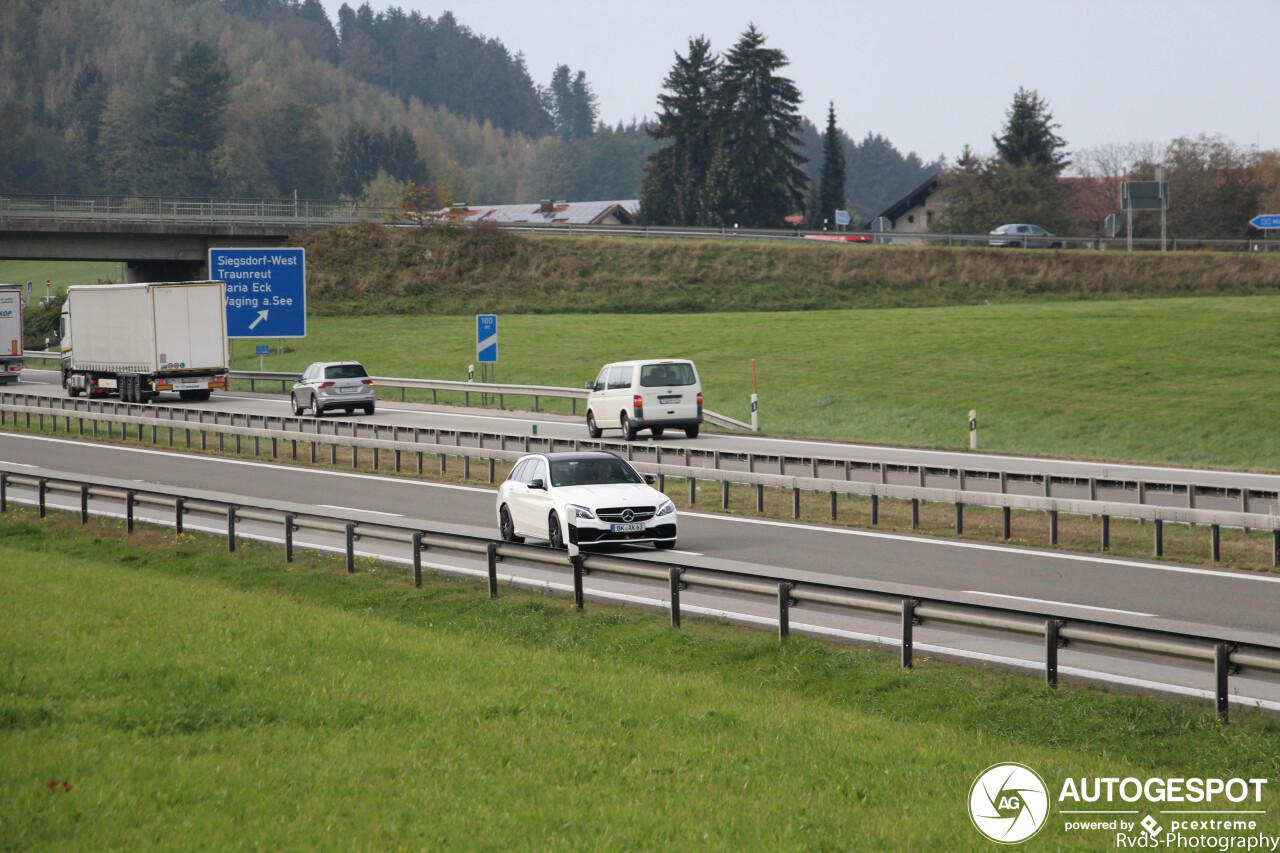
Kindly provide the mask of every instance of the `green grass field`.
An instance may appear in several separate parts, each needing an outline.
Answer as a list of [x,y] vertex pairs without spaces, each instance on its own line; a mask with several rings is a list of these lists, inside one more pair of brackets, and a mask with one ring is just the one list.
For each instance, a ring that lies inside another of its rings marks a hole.
[[[969,824],[963,805],[972,779],[993,761],[1019,761],[1038,769],[1053,790],[1068,776],[1278,776],[1280,727],[1274,718],[1235,710],[1231,726],[1216,725],[1210,704],[1131,696],[1068,683],[1049,691],[1037,678],[922,659],[914,671],[900,671],[893,653],[834,646],[692,619],[678,632],[659,614],[589,604],[578,614],[565,599],[507,589],[491,602],[479,584],[432,576],[416,591],[401,573],[367,563],[350,579],[334,556],[304,555],[290,567],[274,549],[249,545],[228,556],[218,540],[142,527],[128,542],[116,521],[81,526],[64,514],[40,522],[29,509],[0,516],[0,599],[6,603],[0,638],[0,850],[440,849],[497,850],[990,850]],[[1067,832],[1050,820],[1034,849],[1090,850],[1108,846],[1098,833]],[[1280,833],[1280,813],[1260,817],[1263,831]]]
[[45,282],[50,281],[52,295],[64,294],[67,286],[111,282],[121,282],[121,264],[112,262],[16,261],[0,261],[0,283],[25,285],[29,281],[34,284],[33,297],[38,300],[46,295]]
[[[498,379],[502,382],[582,387],[606,361],[643,357],[691,357],[699,365],[708,409],[748,421],[753,359],[757,361],[762,429],[771,434],[952,449],[968,447],[967,413],[977,410],[981,449],[998,452],[1280,471],[1280,437],[1274,427],[1280,389],[1268,365],[1280,362],[1280,297],[1226,297],[1092,302],[1057,302],[941,308],[717,314],[501,316]],[[359,359],[376,375],[463,380],[474,357],[474,317],[392,316],[309,319],[308,338],[288,341],[289,354],[266,358],[267,370],[300,371],[312,360]],[[235,343],[235,367],[258,369],[251,342]]]

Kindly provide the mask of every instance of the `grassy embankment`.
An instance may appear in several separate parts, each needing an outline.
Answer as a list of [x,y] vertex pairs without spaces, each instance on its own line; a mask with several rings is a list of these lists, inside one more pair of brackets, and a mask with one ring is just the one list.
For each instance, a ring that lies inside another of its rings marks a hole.
[[[1072,684],[1046,690],[1038,678],[922,660],[914,671],[899,670],[895,655],[793,638],[782,646],[769,634],[693,619],[677,632],[658,614],[591,604],[580,615],[563,599],[509,590],[492,603],[478,584],[432,576],[416,591],[401,573],[366,565],[350,579],[332,556],[304,555],[289,568],[276,550],[249,544],[228,556],[217,541],[143,528],[129,541],[114,521],[81,527],[67,514],[41,521],[21,509],[0,518],[0,596],[8,604],[0,639],[0,849],[587,849],[986,850],[991,846],[970,827],[963,805],[971,779],[992,762],[1016,760],[1038,769],[1054,791],[1067,776],[1280,776],[1280,727],[1274,718],[1236,711],[1228,727],[1216,726],[1209,704],[1130,696]],[[1087,850],[1110,844],[1097,833],[1065,833],[1055,816],[1035,842],[1046,849]],[[1264,834],[1280,833],[1280,814],[1259,816]]]

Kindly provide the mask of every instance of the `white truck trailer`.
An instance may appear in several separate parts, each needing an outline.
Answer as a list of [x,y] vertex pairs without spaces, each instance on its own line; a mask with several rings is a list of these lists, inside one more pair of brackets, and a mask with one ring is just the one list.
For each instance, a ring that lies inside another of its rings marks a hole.
[[176,392],[185,400],[207,400],[214,389],[225,389],[228,366],[224,283],[219,281],[81,286],[69,287],[62,314],[62,382],[69,396],[119,394],[122,401],[144,403],[162,392]]
[[21,285],[0,285],[0,383],[7,384],[16,383],[24,364],[23,355],[24,350],[23,337],[23,306]]

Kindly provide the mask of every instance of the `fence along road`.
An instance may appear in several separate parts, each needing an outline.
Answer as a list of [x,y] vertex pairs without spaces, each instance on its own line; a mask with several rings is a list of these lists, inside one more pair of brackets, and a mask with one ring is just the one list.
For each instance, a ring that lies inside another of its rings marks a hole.
[[[1152,690],[1213,697],[1220,716],[1226,717],[1228,700],[1280,711],[1280,635],[1198,624],[1117,609],[1010,596],[985,597],[917,584],[870,580],[834,573],[821,564],[810,569],[709,558],[687,552],[657,554],[652,550],[573,558],[544,548],[493,543],[493,528],[475,521],[492,510],[492,491],[304,469],[275,469],[272,476],[245,476],[245,466],[258,464],[36,437],[0,436],[3,457],[32,460],[0,465],[0,507],[15,502],[93,512],[224,534],[233,550],[238,536],[345,552],[349,572],[357,556],[381,556],[419,571],[422,567],[489,577],[492,595],[500,568],[504,580],[572,592],[580,605],[586,596],[669,608],[676,626],[683,614],[705,614],[770,628],[784,638],[791,631],[900,648],[903,666],[912,666],[914,653],[999,663],[1042,671],[1051,685],[1061,674]],[[1205,571],[1186,579],[1192,584],[1230,585],[1233,579],[1250,587],[1241,591],[1241,607],[1275,608],[1276,584],[1250,576],[1206,577]],[[682,546],[688,539],[699,545],[727,535],[714,529],[735,524],[735,519],[682,516]],[[1060,572],[1078,580],[1077,570],[1096,571],[1098,563],[1111,562],[1117,575],[1141,568],[1125,561],[1061,561]],[[1025,574],[1039,574],[1044,555],[1003,549],[1010,560],[1026,564]],[[1136,586],[1139,599],[1155,604],[1159,595],[1143,577],[1121,578],[1116,586]],[[125,469],[128,478],[69,472],[66,469]],[[960,553],[940,542],[916,543],[936,552]],[[299,504],[290,497],[315,494],[317,503]],[[427,506],[434,518],[414,518],[413,511]],[[967,573],[957,560],[947,574]],[[795,554],[794,542],[786,542],[781,554]],[[318,503],[333,494],[334,506]]]
[[[911,499],[915,511],[921,501],[1006,507],[1006,539],[1009,509],[1053,510],[1057,499],[1187,509],[1180,515],[1125,508],[1101,514],[1157,521],[1152,533],[1154,555],[1162,555],[1162,523],[1210,524],[1208,556],[1217,562],[1219,546],[1216,526],[1275,530],[1280,476],[1224,471],[1210,471],[810,442],[706,433],[697,440],[668,439],[653,441],[589,440],[581,420],[542,413],[533,418],[541,427],[536,439],[528,433],[530,415],[486,410],[486,414],[435,412],[407,403],[397,410],[383,404],[374,418],[313,420],[280,413],[280,401],[223,394],[197,407],[161,403],[145,406],[66,398],[55,373],[28,371],[35,383],[25,378],[21,390],[0,393],[0,401],[50,407],[61,412],[97,411],[149,415],[160,420],[209,421],[310,432],[316,429],[372,438],[410,439],[480,448],[486,443],[530,449],[601,447],[619,452],[636,462],[678,463],[691,471],[672,475],[711,481],[749,483],[758,487],[757,506],[763,502],[762,487],[791,488],[794,517],[798,515],[800,491],[827,492],[832,496],[830,517],[835,518],[837,493]],[[501,386],[517,393],[548,396],[556,389]],[[380,378],[379,383],[409,382],[453,386],[469,384]],[[1272,535],[1272,565],[1280,563],[1280,535]],[[1104,520],[1099,534],[1100,548],[1109,545],[1109,528]],[[953,491],[975,496],[956,501],[948,497]],[[957,509],[957,528],[963,530],[963,511]],[[914,493],[887,487],[914,486]],[[1035,497],[1050,499],[1041,502],[1016,500]],[[1202,517],[1199,512],[1215,512],[1216,518]],[[1051,524],[1051,545],[1057,541]]]

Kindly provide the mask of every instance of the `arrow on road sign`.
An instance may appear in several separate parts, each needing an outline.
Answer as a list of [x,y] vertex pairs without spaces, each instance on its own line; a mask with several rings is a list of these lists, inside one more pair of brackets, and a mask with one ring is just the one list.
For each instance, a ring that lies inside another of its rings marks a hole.
[[1272,214],[1267,215],[1259,215],[1250,220],[1249,224],[1254,227],[1260,229],[1280,229],[1280,215]]
[[256,326],[268,317],[268,310],[263,310],[258,312],[258,316],[248,327],[249,330],[253,330]]

